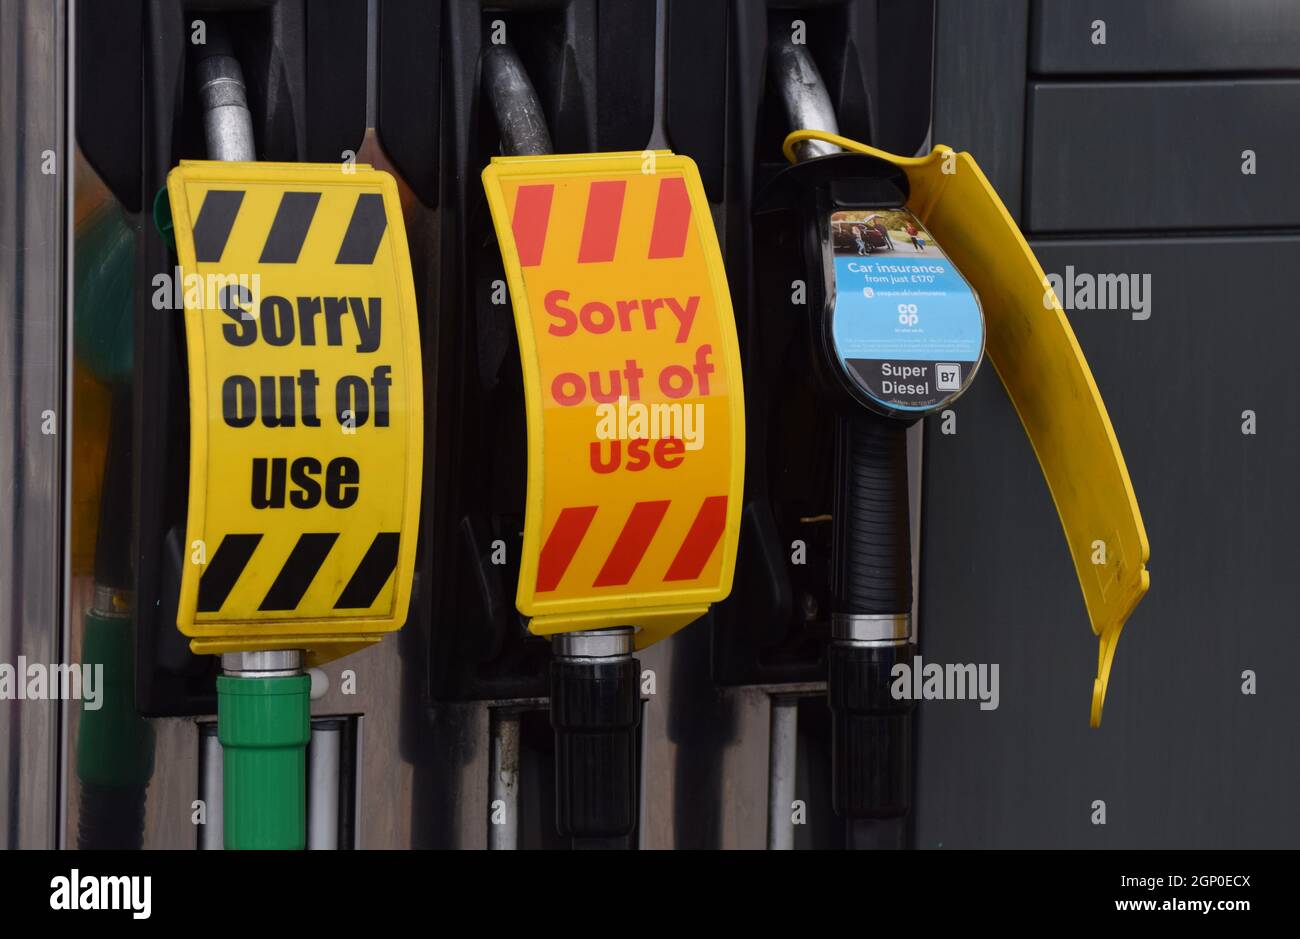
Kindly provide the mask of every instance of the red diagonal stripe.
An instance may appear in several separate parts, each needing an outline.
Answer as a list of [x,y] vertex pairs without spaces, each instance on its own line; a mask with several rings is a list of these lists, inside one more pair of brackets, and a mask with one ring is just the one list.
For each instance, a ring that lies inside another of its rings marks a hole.
[[626,180],[593,181],[590,188],[579,258],[579,263],[609,262],[614,258],[626,188]]
[[547,592],[556,589],[583,540],[597,510],[596,506],[566,507],[560,513],[540,553],[536,584],[536,593]]
[[512,227],[520,262],[523,267],[535,266],[541,263],[548,225],[554,189],[554,184],[520,186],[517,193]]
[[727,496],[713,496],[705,499],[664,579],[666,581],[694,580],[698,578],[713,552],[725,528]]
[[684,180],[680,177],[665,177],[660,180],[657,205],[648,258],[652,259],[677,258],[684,254],[691,215],[691,207]]
[[594,587],[624,585],[629,582],[660,525],[671,500],[636,502],[615,544],[593,584]]

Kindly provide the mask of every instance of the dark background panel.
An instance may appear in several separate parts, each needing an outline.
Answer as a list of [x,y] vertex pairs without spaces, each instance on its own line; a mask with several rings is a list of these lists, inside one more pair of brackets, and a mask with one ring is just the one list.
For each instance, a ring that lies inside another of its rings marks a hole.
[[[1204,230],[1211,233],[1227,229],[1300,226],[1300,177],[1294,171],[1294,151],[1300,140],[1300,80],[1038,83],[1030,84],[1027,165],[1026,228],[1036,232]],[[1255,151],[1255,174],[1243,173],[1243,151]]]
[[[922,704],[915,843],[922,847],[1256,847],[1292,845],[1300,831],[1300,808],[1282,795],[1300,788],[1300,752],[1292,742],[1300,692],[1287,666],[1300,654],[1300,633],[1293,628],[1295,533],[1300,525],[1300,321],[1286,313],[1293,301],[1289,272],[1300,252],[1300,238],[1243,238],[1043,242],[1034,247],[1047,272],[1150,274],[1151,319],[1139,322],[1123,311],[1077,311],[1070,314],[1124,452],[1152,547],[1152,587],[1121,635],[1102,728],[1088,728],[1088,702],[1097,654],[1055,511],[1019,423],[991,369],[958,405],[958,435],[945,437],[932,428],[927,439],[921,622],[922,654],[927,661],[1000,663],[1001,707],[983,713],[970,701]],[[1241,672],[1249,667],[1258,674],[1259,694],[1241,694]],[[1242,435],[1242,410],[1258,413],[1258,434]],[[1107,802],[1107,825],[1089,821],[1095,799]]]
[[[1035,71],[1053,73],[1124,73],[1300,70],[1300,5],[1293,0],[1034,0],[1031,61]],[[1094,22],[1105,22],[1105,44],[1094,43]]]
[[878,5],[877,27],[881,38],[877,50],[880,81],[889,93],[877,95],[877,147],[905,155],[916,153],[923,147],[930,126],[930,109],[926,106],[932,97],[934,12],[933,0],[885,0]]
[[426,205],[437,206],[439,193],[440,123],[442,10],[440,0],[385,0],[378,10],[377,103],[376,130],[389,157],[406,182]]
[[728,6],[725,0],[668,0],[666,11],[663,90],[665,128],[671,145],[677,152],[689,155],[695,160],[710,201],[715,202],[722,200],[725,163],[724,144],[726,113],[726,60],[716,54],[715,37],[728,34]]
[[935,14],[933,142],[973,152],[987,178],[994,185],[1013,218],[1020,219],[1024,133],[1027,38],[1029,26],[1029,0],[987,0],[978,4],[958,0],[937,0]]

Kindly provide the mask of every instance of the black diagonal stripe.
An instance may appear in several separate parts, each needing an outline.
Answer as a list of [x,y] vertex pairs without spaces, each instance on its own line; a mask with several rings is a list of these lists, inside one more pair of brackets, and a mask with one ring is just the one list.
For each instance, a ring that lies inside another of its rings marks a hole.
[[381,194],[364,193],[359,196],[336,260],[337,264],[372,264],[386,227],[386,218]]
[[303,192],[291,191],[283,194],[260,258],[260,263],[278,263],[293,264],[297,261],[321,196],[320,192]]
[[245,194],[243,190],[209,190],[195,220],[193,231],[197,262],[220,262],[236,217]]
[[378,595],[389,579],[395,569],[398,557],[399,532],[379,532],[375,538],[335,605],[334,609],[367,609],[373,605]]
[[221,541],[203,573],[200,582],[197,608],[199,612],[215,612],[219,611],[248,563],[261,538],[262,534],[227,534]]
[[295,609],[313,580],[338,537],[338,533],[304,533],[299,539],[259,607],[259,611],[282,611]]

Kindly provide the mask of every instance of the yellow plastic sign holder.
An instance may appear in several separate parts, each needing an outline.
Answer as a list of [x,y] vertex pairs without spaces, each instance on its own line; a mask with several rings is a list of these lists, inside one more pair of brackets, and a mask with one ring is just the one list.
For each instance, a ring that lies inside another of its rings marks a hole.
[[635,646],[641,649],[693,621],[730,593],[738,539],[744,462],[744,414],[738,342],[722,258],[697,168],[689,158],[662,152],[494,158],[482,175],[508,279],[520,349],[528,430],[528,480],[517,606],[538,636],[627,625],[636,627]]
[[986,319],[986,351],[1019,416],[1045,476],[1064,529],[1094,634],[1099,637],[1099,662],[1092,695],[1090,724],[1099,727],[1114,652],[1122,627],[1149,587],[1149,544],[1123,456],[1098,389],[1072,329],[1038,261],[997,194],[971,156],[939,145],[924,157],[899,157],[836,135],[802,129],[786,137],[785,156],[794,163],[794,144],[807,139],[822,140],[888,161],[906,171],[910,187],[909,209],[920,218],[980,296]]
[[190,396],[190,477],[185,549],[177,622],[195,654],[304,648],[309,664],[318,664],[374,643],[405,623],[410,600],[420,503],[423,428],[420,344],[410,260],[396,184],[390,175],[365,165],[184,161],[168,175],[168,189],[184,296]]

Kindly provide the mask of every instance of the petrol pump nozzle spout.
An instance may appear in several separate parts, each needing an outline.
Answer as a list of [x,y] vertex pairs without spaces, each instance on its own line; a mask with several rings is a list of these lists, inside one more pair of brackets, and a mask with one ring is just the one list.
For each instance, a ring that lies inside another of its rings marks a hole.
[[[833,104],[816,64],[805,46],[795,44],[790,36],[776,32],[769,45],[769,72],[773,86],[780,96],[791,129],[812,128],[838,135],[838,124]],[[819,140],[803,140],[796,145],[796,156],[800,161],[841,152],[841,148],[831,143]]]
[[252,119],[247,100],[246,87],[241,67],[219,25],[213,24],[206,44],[200,47],[195,67],[199,98],[203,112],[206,148],[210,160],[249,162],[256,160]]
[[550,155],[554,150],[540,102],[533,85],[517,53],[509,43],[488,45],[482,54],[482,79],[495,115],[501,139],[501,150],[508,155]]
[[[892,404],[870,392],[854,369],[878,367],[892,377],[889,355],[878,351],[888,345],[889,335],[873,337],[877,345],[850,338],[842,348],[836,313],[854,324],[869,319],[861,305],[877,295],[869,280],[861,287],[874,253],[895,251],[895,243],[878,217],[905,216],[909,185],[902,171],[884,161],[846,153],[832,141],[799,139],[791,152],[795,165],[776,176],[756,202],[756,218],[773,212],[768,225],[802,225],[802,259],[807,269],[811,369],[815,385],[835,410],[835,475],[832,499],[831,638],[827,651],[827,696],[832,715],[832,792],[834,809],[847,820],[849,847],[900,847],[911,798],[911,701],[892,697],[894,668],[912,663],[912,590],[907,428],[936,403]],[[769,46],[769,74],[792,129],[828,131],[837,124],[831,99],[807,48],[778,33]]]
[[[223,753],[224,846],[229,849],[301,849],[306,847],[306,749],[310,736],[310,679],[303,671],[303,650],[268,650],[227,653],[222,656],[222,673],[217,679],[218,707],[218,734]],[[203,115],[207,156],[215,161],[255,162],[255,140],[242,69],[221,23],[212,23],[193,69]]]
[[[627,848],[638,817],[638,731],[640,720],[640,665],[633,656],[635,630],[629,627],[565,632],[553,636],[550,675],[550,716],[555,735],[556,791],[556,826],[561,835],[571,838],[574,848]],[[508,156],[546,156],[554,150],[538,95],[515,49],[508,43],[488,45],[482,53],[482,84],[497,121],[502,152]]]

